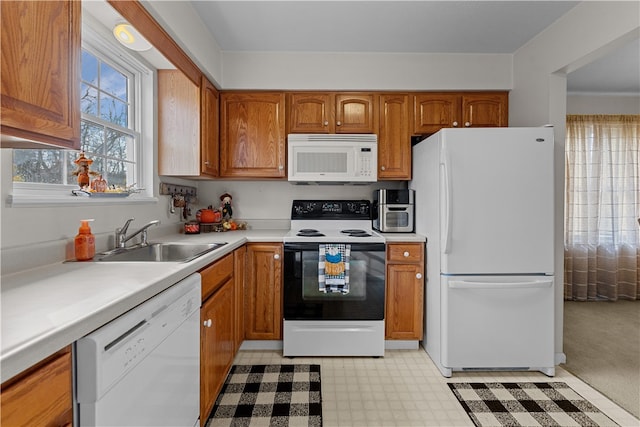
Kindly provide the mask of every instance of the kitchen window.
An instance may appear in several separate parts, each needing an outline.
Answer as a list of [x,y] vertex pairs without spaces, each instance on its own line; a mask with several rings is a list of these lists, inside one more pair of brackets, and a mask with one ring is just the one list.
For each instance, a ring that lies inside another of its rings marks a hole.
[[[90,167],[92,181],[101,176],[107,183],[109,187],[121,189],[143,189],[146,181],[151,183],[152,161],[144,161],[145,157],[152,159],[152,131],[142,132],[152,124],[153,80],[152,70],[115,42],[83,25],[81,65],[81,149],[85,156],[93,161]],[[79,199],[71,194],[71,190],[78,189],[76,160],[81,153],[74,150],[13,149],[13,193],[11,199],[12,205],[87,202],[86,198]],[[144,193],[130,196],[128,201],[146,198]],[[110,198],[107,203],[119,202]]]

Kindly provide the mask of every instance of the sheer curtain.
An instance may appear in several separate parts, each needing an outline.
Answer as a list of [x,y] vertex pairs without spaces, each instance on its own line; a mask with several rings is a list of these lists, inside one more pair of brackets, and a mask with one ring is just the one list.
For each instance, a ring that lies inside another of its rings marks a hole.
[[640,299],[640,133],[640,116],[634,115],[567,115],[565,193],[565,299],[576,300],[595,300]]

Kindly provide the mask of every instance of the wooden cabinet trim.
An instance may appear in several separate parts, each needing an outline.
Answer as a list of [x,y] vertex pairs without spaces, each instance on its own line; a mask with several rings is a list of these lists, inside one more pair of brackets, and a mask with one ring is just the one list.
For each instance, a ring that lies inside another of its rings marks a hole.
[[215,262],[211,265],[200,270],[202,281],[202,301],[204,301],[225,283],[228,279],[232,277],[234,273],[234,258],[233,253],[230,253]]

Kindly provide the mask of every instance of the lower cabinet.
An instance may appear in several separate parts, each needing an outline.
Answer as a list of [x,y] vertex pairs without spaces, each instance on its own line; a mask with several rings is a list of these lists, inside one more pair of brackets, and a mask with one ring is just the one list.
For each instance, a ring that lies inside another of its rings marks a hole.
[[282,340],[282,281],[283,243],[247,243],[247,266],[246,270],[245,303],[246,312],[245,319],[245,338],[256,340]]
[[236,352],[235,329],[235,286],[233,270],[234,266],[234,254],[228,254],[200,272],[202,276],[203,300],[201,308],[201,321],[200,400],[200,416],[201,424],[204,425],[220,391],[231,366]]
[[69,346],[15,377],[2,384],[2,390],[0,395],[1,405],[1,412],[0,425],[9,427],[14,426],[24,426],[71,427],[73,419],[72,402],[72,373],[71,350]]
[[421,340],[423,336],[424,294],[424,243],[405,243],[397,244],[387,244],[386,289],[385,324],[385,338],[403,340]]

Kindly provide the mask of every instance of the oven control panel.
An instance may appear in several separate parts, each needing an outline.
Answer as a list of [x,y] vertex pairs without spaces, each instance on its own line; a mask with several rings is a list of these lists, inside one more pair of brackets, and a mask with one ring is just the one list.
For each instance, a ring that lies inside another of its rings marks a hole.
[[321,200],[294,200],[292,204],[292,210],[291,219],[324,219],[339,218],[362,219],[370,219],[371,212],[369,200],[339,200],[335,201]]

